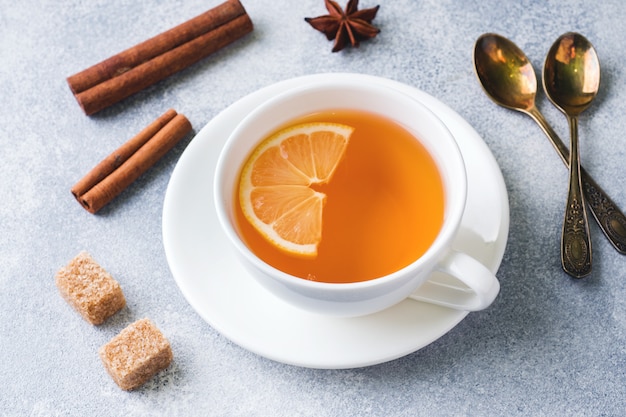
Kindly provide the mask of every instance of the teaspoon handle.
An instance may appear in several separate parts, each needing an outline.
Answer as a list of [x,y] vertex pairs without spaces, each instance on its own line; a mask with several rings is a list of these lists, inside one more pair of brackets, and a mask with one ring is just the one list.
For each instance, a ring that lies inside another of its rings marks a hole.
[[[618,252],[622,254],[626,254],[626,217],[620,210],[614,202],[586,171],[581,166],[581,180],[585,199],[589,207],[594,218],[607,238]],[[565,146],[563,142],[535,106],[528,113],[539,125],[550,140],[553,146],[566,166],[569,168],[569,151]]]
[[567,202],[562,229],[561,256],[563,269],[570,275],[576,278],[581,278],[591,273],[592,259],[591,243],[580,175],[580,169],[578,145],[578,139],[577,118],[569,116],[569,120],[571,140],[569,166],[570,175]]

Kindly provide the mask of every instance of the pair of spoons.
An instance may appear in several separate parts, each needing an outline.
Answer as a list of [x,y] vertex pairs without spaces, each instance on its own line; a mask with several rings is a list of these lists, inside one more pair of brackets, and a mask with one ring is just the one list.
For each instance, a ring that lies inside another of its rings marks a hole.
[[585,202],[607,238],[620,253],[626,254],[626,217],[593,179],[580,165],[578,146],[578,117],[591,103],[599,88],[600,68],[596,52],[590,42],[578,33],[567,33],[558,38],[549,51],[544,64],[543,77],[544,90],[552,103],[567,116],[570,130],[570,151],[564,144],[535,105],[537,90],[537,81],[533,67],[522,50],[509,40],[498,34],[483,34],[476,42],[474,50],[474,67],[479,80],[487,95],[497,104],[529,115],[536,121],[547,136],[570,172],[569,188],[561,242],[561,261],[564,270],[573,277],[582,278],[591,272],[592,256]]

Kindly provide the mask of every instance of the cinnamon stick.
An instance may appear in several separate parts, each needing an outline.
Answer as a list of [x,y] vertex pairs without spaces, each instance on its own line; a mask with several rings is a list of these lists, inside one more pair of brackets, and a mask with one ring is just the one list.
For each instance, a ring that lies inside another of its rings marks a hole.
[[79,203],[90,213],[95,213],[107,204],[153,165],[184,137],[191,131],[191,124],[185,116],[171,109],[165,113],[103,160],[71,188],[71,192]]
[[228,0],[214,8],[186,22],[130,48],[93,66],[67,78],[68,85],[85,113],[91,115],[134,94],[151,85],[199,61],[252,31],[253,25],[246,11],[238,0]]

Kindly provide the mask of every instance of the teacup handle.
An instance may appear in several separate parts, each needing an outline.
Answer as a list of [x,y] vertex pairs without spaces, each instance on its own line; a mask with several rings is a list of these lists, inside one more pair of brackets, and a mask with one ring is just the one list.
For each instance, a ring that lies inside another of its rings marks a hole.
[[428,280],[413,293],[410,298],[454,309],[466,311],[478,311],[486,308],[492,303],[499,292],[500,287],[499,282],[493,273],[481,263],[472,257],[464,253],[452,250],[439,264],[437,270],[463,283],[466,287],[453,283],[438,282],[432,279]]

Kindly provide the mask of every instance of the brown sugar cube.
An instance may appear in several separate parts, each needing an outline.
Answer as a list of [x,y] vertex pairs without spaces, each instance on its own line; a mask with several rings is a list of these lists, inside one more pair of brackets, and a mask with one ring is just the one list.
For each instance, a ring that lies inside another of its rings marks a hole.
[[99,350],[100,357],[107,371],[121,389],[130,390],[137,388],[160,371],[168,367],[173,357],[171,348],[168,341],[154,324],[149,319],[141,319],[129,325]]
[[55,277],[56,284],[63,298],[88,321],[92,324],[97,325],[102,323],[108,318],[123,308],[126,303],[122,290],[118,282],[105,270],[86,252],[82,251],[64,267],[59,270]]

